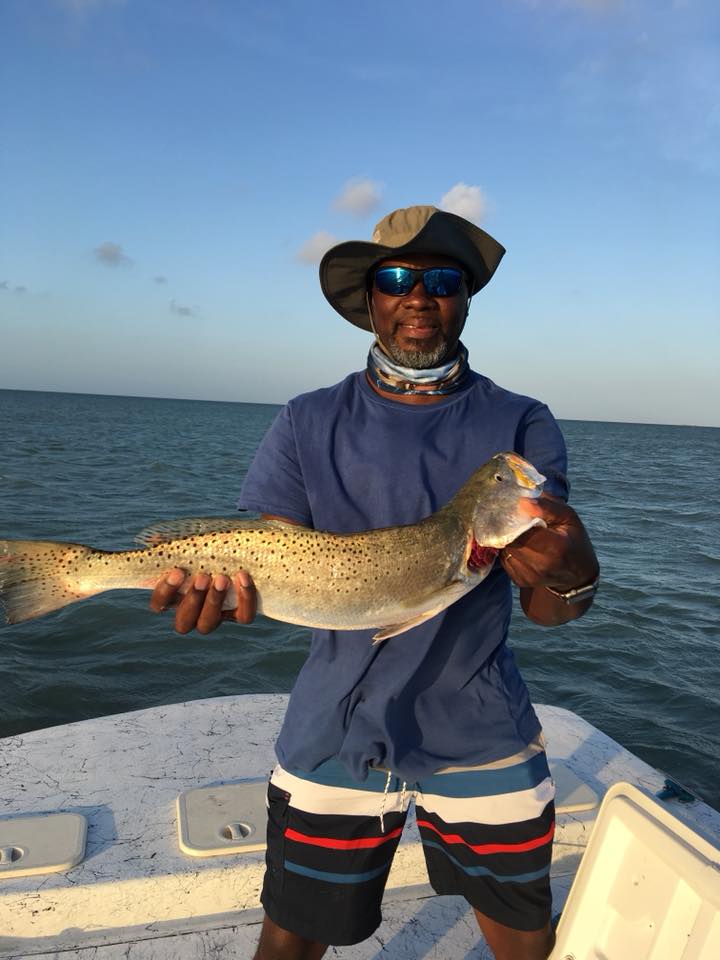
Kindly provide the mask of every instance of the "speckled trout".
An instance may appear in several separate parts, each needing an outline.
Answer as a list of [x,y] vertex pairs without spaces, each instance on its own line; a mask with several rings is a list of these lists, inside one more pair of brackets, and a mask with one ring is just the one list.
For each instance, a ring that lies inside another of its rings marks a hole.
[[[191,575],[201,572],[231,576],[241,567],[249,572],[257,589],[257,610],[274,619],[312,627],[349,630],[375,628],[374,643],[399,634],[434,616],[479,584],[488,575],[500,550],[526,530],[544,522],[522,506],[527,500],[539,498],[545,478],[528,462],[514,453],[499,453],[477,470],[446,506],[420,522],[350,534],[325,532],[278,521],[200,518],[161,522],[143,531],[136,539],[144,548],[120,552],[108,552],[80,544],[45,541],[0,540],[0,596],[8,623],[20,623],[105,591],[119,589],[152,589],[167,569],[178,566]],[[233,587],[224,601],[229,610],[238,604]]]

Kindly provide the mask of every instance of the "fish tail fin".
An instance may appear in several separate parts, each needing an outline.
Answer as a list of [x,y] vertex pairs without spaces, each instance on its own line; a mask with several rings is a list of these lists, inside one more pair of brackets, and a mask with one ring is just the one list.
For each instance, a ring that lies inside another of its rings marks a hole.
[[6,621],[10,624],[20,623],[60,608],[101,591],[94,589],[82,589],[79,580],[84,562],[92,554],[97,552],[81,544],[46,541],[0,540],[0,605],[4,610]]

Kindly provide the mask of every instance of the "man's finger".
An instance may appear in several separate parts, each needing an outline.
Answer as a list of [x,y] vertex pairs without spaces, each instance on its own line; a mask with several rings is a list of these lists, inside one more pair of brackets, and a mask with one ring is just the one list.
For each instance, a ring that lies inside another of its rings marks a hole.
[[197,630],[202,634],[207,634],[217,628],[223,618],[223,605],[230,582],[225,575],[215,575],[207,591],[202,608],[197,620]]
[[192,580],[189,589],[177,608],[175,619],[175,629],[178,633],[185,634],[195,628],[204,605],[210,583],[210,577],[205,573],[195,575]]
[[241,570],[236,575],[233,580],[236,589],[238,601],[233,617],[237,622],[247,624],[253,621],[257,612],[257,596],[254,584],[250,575],[247,571]]
[[530,516],[538,516],[545,520],[548,525],[563,524],[574,521],[577,516],[574,510],[564,501],[556,497],[544,493],[540,498],[536,499],[527,498],[522,500],[520,504],[520,510]]
[[150,599],[150,609],[155,612],[164,612],[168,607],[177,603],[178,593],[186,578],[185,572],[179,568],[174,568],[167,573],[158,583],[154,589]]

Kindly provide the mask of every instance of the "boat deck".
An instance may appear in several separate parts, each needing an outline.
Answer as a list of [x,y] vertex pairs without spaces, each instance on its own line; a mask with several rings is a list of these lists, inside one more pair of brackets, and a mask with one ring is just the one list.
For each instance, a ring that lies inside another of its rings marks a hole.
[[[229,697],[165,706],[42,730],[0,741],[0,827],[12,817],[70,812],[83,814],[89,827],[84,861],[65,872],[23,877],[0,872],[0,958],[77,958],[97,960],[168,958],[251,958],[262,916],[258,901],[265,855],[259,850],[213,856],[188,856],[179,848],[176,805],[178,795],[195,788],[266,778],[274,762],[273,745],[287,702],[286,694]],[[656,794],[665,777],[576,715],[557,707],[539,706],[550,758],[562,786],[552,872],[555,910],[562,908],[596,816],[587,788],[601,798],[611,784],[622,779]],[[492,956],[480,938],[471,910],[462,898],[435,898],[427,883],[422,853],[414,826],[407,829],[390,876],[383,910],[384,922],[372,938],[360,945],[329,950],[327,955],[357,960],[395,960],[416,958],[477,959]],[[698,800],[685,806],[670,800],[667,808],[716,844],[720,836],[720,814]],[[240,810],[235,819],[246,822]]]

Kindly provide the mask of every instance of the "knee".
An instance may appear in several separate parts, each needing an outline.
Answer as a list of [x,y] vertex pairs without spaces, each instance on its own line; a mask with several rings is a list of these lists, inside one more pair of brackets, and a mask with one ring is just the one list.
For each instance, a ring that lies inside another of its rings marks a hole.
[[253,960],[320,960],[327,949],[327,945],[300,936],[282,928],[273,922],[269,917],[265,916],[262,927],[259,943]]

